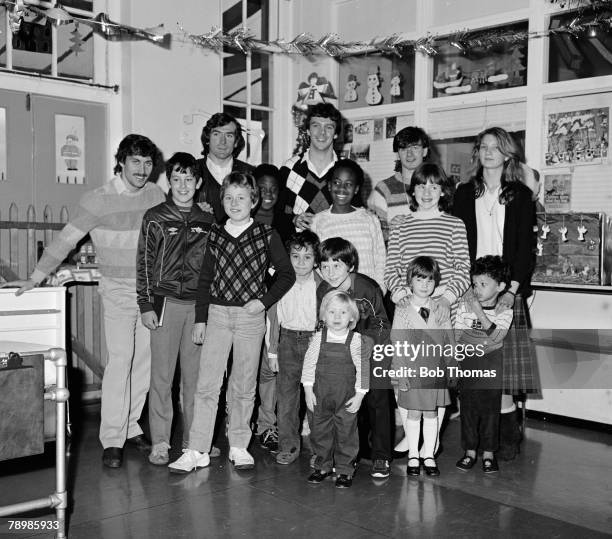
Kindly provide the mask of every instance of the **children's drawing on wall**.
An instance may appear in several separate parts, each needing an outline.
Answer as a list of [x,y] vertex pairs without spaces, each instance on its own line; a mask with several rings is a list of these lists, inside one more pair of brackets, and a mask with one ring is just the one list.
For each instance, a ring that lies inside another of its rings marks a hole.
[[58,183],[73,184],[85,184],[85,121],[84,117],[56,114],[55,119],[56,170],[56,178]]
[[359,83],[355,74],[349,74],[347,82],[345,87],[344,102],[353,102],[357,101],[358,97],[356,89]]
[[7,161],[6,138],[6,108],[0,108],[0,181],[7,181]]
[[396,127],[397,117],[393,116],[394,117],[388,117],[385,119],[386,133],[386,138],[392,138],[395,136],[396,132]]
[[381,104],[383,100],[383,97],[379,89],[381,82],[380,70],[378,66],[375,71],[368,74],[367,81],[367,85],[368,89],[366,95],[366,103],[372,106]]
[[359,162],[370,162],[370,144],[352,144],[350,152],[350,159]]
[[562,174],[548,174],[544,175],[544,205],[547,212],[565,212],[570,211],[571,195],[571,189],[572,177],[571,173],[564,173]]
[[365,120],[356,120],[353,125],[353,142],[360,144],[370,143],[373,139],[374,133],[374,120],[370,119]]
[[553,167],[557,166],[599,164],[608,160],[609,129],[609,107],[549,114],[547,121],[546,145],[547,149],[545,156],[546,166]]
[[321,77],[315,71],[308,76],[308,81],[300,83],[297,93],[298,93],[298,97],[294,106],[304,111],[308,109],[309,106],[326,102],[331,99],[336,100],[332,86],[325,77]]
[[373,138],[374,141],[382,140],[384,137],[384,121],[383,117],[378,119],[374,119]]

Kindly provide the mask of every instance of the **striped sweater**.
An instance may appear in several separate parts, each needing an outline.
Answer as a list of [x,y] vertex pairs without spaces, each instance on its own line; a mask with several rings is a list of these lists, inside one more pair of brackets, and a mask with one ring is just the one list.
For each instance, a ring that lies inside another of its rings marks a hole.
[[367,202],[368,208],[376,213],[380,221],[383,235],[386,243],[388,241],[389,233],[389,224],[396,216],[410,214],[409,197],[406,191],[408,186],[403,182],[400,173],[396,173],[392,176],[378,182],[369,197]]
[[470,281],[470,261],[465,226],[460,219],[441,212],[425,215],[416,212],[409,215],[398,217],[392,221],[389,239],[387,262],[385,270],[385,282],[392,295],[392,300],[397,303],[403,297],[408,294],[408,284],[406,280],[406,266],[415,256],[431,256],[438,262],[441,272],[441,283],[434,292],[433,297],[444,295],[452,305],[468,288]]
[[136,256],[139,233],[144,213],[150,208],[164,201],[166,196],[156,184],[148,183],[140,190],[132,192],[127,189],[124,182],[119,176],[115,176],[112,180],[97,188],[84,194],[76,209],[75,216],[45,250],[30,278],[36,282],[40,282],[59,265],[82,238],[89,232],[95,248],[101,274],[106,278],[129,280],[136,282]]
[[384,283],[384,274],[386,251],[380,225],[376,217],[363,208],[356,208],[355,211],[345,214],[332,213],[330,208],[314,215],[310,230],[316,233],[321,241],[334,237],[340,237],[351,242],[356,248],[359,260],[358,267],[354,271],[364,274],[377,282],[384,294],[386,290]]

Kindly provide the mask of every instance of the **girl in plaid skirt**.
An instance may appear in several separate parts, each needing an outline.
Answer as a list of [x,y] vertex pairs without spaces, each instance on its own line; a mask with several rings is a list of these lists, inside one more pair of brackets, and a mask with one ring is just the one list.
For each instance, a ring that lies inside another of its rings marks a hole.
[[514,322],[503,345],[503,389],[500,424],[500,448],[497,455],[505,461],[515,458],[522,437],[516,415],[516,409],[513,397],[520,394],[539,393],[540,385],[534,349],[528,338],[529,318],[525,299],[530,293],[530,281],[534,263],[534,241],[535,209],[533,198],[535,193],[526,185],[537,187],[534,171],[522,164],[520,152],[511,135],[500,127],[490,127],[477,136],[474,153],[478,158],[478,169],[470,181],[458,187],[454,201],[454,214],[462,219],[466,226],[471,261],[486,255],[500,255],[509,264],[511,272],[511,283],[507,290],[498,297],[497,309],[514,309]]

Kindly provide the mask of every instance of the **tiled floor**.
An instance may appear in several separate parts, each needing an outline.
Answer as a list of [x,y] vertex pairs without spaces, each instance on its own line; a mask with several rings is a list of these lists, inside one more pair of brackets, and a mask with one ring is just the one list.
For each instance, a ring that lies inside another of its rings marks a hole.
[[[459,456],[459,421],[451,421],[443,437],[444,450],[438,461],[442,474],[437,478],[407,478],[405,458],[392,463],[392,476],[384,482],[370,479],[368,461],[361,462],[352,489],[338,490],[330,479],[317,487],[304,481],[309,472],[307,454],[290,466],[279,466],[260,447],[252,447],[257,463],[255,471],[237,473],[227,461],[227,450],[207,468],[184,476],[170,475],[165,467],[154,467],[133,449],[126,450],[124,467],[115,471],[103,468],[97,437],[97,418],[91,414],[77,430],[70,457],[70,512],[69,533],[71,538],[197,538],[238,537],[283,539],[287,537],[328,538],[413,537],[609,537],[612,530],[612,434],[560,426],[529,419],[523,451],[512,463],[501,463],[500,474],[484,476],[479,465],[466,474],[453,467]],[[53,491],[54,477],[52,451],[45,456],[0,463],[0,506],[44,495]],[[0,523],[0,537],[25,537],[29,534],[6,535],[6,523]],[[34,515],[49,518],[52,514],[41,510]]]

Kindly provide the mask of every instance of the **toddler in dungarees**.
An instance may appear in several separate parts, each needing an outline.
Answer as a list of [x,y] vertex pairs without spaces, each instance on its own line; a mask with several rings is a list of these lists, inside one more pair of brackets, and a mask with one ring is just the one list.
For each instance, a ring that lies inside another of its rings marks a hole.
[[353,331],[359,317],[357,305],[345,291],[333,290],[326,294],[322,300],[319,317],[325,324],[323,330],[314,335],[305,356],[302,377],[307,406],[313,413],[313,423],[311,427],[311,440],[316,457],[314,465],[315,470],[308,478],[308,482],[318,484],[331,474],[334,467],[337,473],[336,488],[347,488],[351,486],[355,463],[359,449],[359,441],[357,427],[357,413],[369,384],[369,369],[368,362],[374,342],[369,338]]

